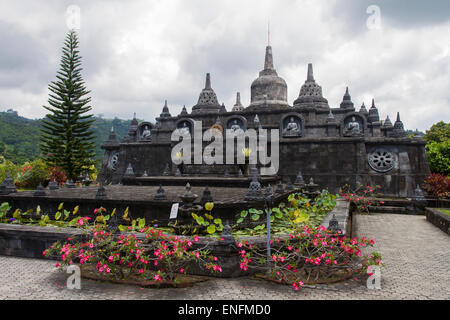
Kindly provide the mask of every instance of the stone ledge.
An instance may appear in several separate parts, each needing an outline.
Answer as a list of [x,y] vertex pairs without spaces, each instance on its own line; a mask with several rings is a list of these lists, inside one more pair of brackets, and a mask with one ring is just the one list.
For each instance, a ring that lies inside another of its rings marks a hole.
[[436,208],[425,207],[426,217],[426,219],[434,225],[449,235],[450,235],[450,216],[442,212],[441,212]]

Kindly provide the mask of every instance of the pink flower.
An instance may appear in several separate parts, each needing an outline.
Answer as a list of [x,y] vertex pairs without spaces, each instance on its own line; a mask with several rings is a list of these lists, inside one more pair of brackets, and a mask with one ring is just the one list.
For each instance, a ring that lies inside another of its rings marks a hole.
[[158,281],[162,281],[162,279],[157,273],[154,277],[154,280]]
[[182,274],[184,274],[185,270],[182,268],[180,268],[179,272]]

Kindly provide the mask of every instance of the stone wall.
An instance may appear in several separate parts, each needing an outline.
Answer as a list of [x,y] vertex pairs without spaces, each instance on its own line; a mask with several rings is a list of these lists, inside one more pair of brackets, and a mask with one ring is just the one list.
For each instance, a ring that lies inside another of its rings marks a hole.
[[450,235],[450,216],[440,211],[436,208],[431,208],[427,207],[426,210],[426,215],[427,221],[431,222],[434,225],[449,235]]
[[[181,121],[202,121],[204,130],[208,130],[211,126],[217,123],[226,128],[229,121],[236,117],[243,119],[244,129],[256,128],[260,125],[265,129],[275,129],[280,131],[280,169],[277,176],[288,176],[294,179],[300,169],[306,181],[311,177],[323,188],[327,188],[336,193],[341,185],[348,183],[354,186],[358,183],[382,185],[384,194],[395,196],[411,196],[416,185],[422,183],[424,177],[430,173],[425,148],[425,141],[417,137],[411,138],[404,136],[392,137],[392,127],[384,127],[377,121],[373,123],[368,122],[367,114],[356,112],[354,108],[331,109],[333,116],[331,120],[329,110],[318,109],[314,105],[299,108],[286,106],[250,107],[242,111],[229,112],[216,114],[204,113],[189,114],[183,116],[156,118],[159,124],[152,132],[151,141],[140,141],[130,142],[128,137],[125,143],[117,143],[117,152],[119,152],[119,163],[114,173],[106,167],[107,159],[110,155],[110,149],[106,153],[99,179],[110,176],[113,183],[120,183],[129,163],[138,177],[146,171],[148,175],[161,176],[167,163],[171,164],[171,173],[175,174],[175,167],[171,161],[171,148],[175,143],[170,141],[171,133]],[[369,156],[378,150],[387,151],[392,158],[393,166],[390,170],[380,171],[374,170],[369,164]],[[292,137],[283,137],[283,128],[286,117],[295,116],[302,128],[301,135]],[[197,165],[188,171],[194,175],[220,175],[225,173],[225,165],[221,169],[216,166]],[[360,135],[344,137],[344,126],[349,117],[357,117],[362,125]],[[259,119],[259,124],[254,121],[257,114]],[[230,170],[235,172],[236,168]]]

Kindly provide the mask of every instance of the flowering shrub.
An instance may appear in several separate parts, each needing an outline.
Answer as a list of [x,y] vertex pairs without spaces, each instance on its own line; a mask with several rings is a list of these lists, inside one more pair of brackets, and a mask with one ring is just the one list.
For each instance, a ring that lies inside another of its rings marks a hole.
[[450,196],[450,177],[446,176],[442,174],[430,174],[425,180],[424,186],[423,186],[425,191],[431,195],[437,198],[441,198]]
[[194,249],[194,243],[199,241],[197,236],[194,240],[182,239],[177,236],[169,236],[162,233],[162,231],[146,227],[140,230],[142,238],[133,234],[115,235],[94,227],[92,231],[92,238],[87,241],[76,242],[69,238],[64,242],[56,242],[48,249],[43,252],[44,256],[60,255],[62,261],[55,266],[60,268],[78,262],[82,264],[91,264],[96,272],[119,279],[147,276],[151,270],[152,278],[155,282],[168,281],[175,281],[178,274],[185,274],[191,263],[196,263],[213,272],[222,272],[222,268],[215,263],[218,259],[210,255],[208,251],[203,249]]
[[56,166],[54,166],[49,168],[49,179],[50,181],[55,180],[59,185],[63,185],[67,181],[67,177],[64,170],[60,167]]
[[375,207],[381,204],[384,204],[384,201],[378,201],[375,197],[376,191],[381,189],[381,186],[371,187],[370,185],[366,186],[360,185],[356,190],[352,190],[348,184],[341,187],[339,194],[347,200],[355,205],[356,209],[359,213],[369,213],[369,207]]
[[48,180],[49,174],[49,169],[45,162],[41,159],[37,159],[31,163],[25,163],[19,170],[15,183],[18,188],[31,189],[35,189],[40,183],[44,184],[45,181]]
[[342,272],[346,273],[359,271],[365,273],[369,265],[383,266],[380,253],[375,252],[365,255],[361,252],[362,248],[373,246],[375,240],[364,238],[359,239],[355,238],[340,237],[340,232],[334,234],[322,226],[314,228],[304,226],[295,230],[284,242],[278,238],[271,242],[271,250],[270,267],[267,263],[267,251],[246,241],[238,244],[240,259],[240,268],[245,271],[251,270],[268,272],[270,278],[285,283],[291,283],[294,289],[298,290],[304,283],[325,280],[338,276],[342,276]]

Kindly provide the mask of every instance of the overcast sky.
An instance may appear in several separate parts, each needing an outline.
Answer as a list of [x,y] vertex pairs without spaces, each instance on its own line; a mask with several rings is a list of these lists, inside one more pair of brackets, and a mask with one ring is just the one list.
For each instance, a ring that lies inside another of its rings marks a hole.
[[[15,109],[24,117],[39,118],[46,114],[42,106],[47,103],[49,82],[54,80],[58,69],[62,45],[67,32],[67,7],[77,4],[81,13],[79,36],[83,67],[82,75],[91,94],[93,114],[130,119],[135,111],[138,118],[152,121],[160,114],[166,98],[172,115],[178,115],[185,104],[189,112],[205,83],[205,74],[210,71],[212,84],[220,103],[224,102],[229,111],[234,104],[236,91],[241,91],[242,102],[246,107],[250,102],[250,85],[263,67],[268,25],[270,20],[270,43],[273,49],[275,68],[288,84],[288,103],[292,104],[306,78],[307,64],[313,62],[315,78],[332,108],[338,108],[347,85],[357,109],[364,102],[368,107],[374,97],[382,119],[389,115],[393,122],[398,110],[406,128],[424,130],[440,120],[450,122],[450,1],[374,0],[311,1],[277,0],[208,0],[121,1],[1,0],[0,5],[0,110]],[[379,19],[376,11],[368,10],[369,5],[378,5]]]

